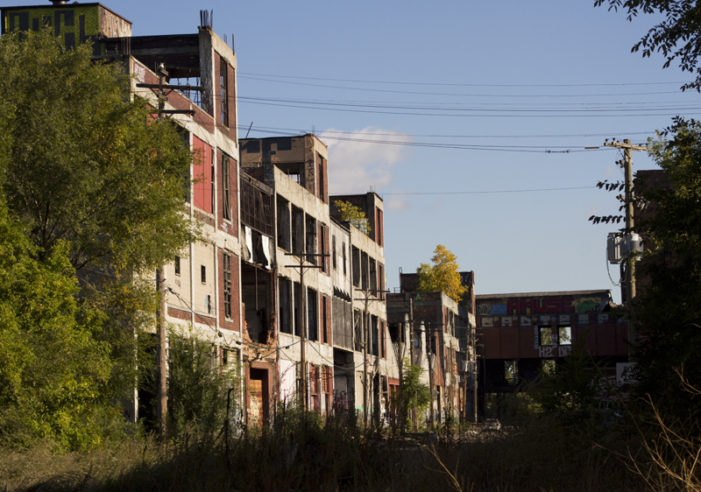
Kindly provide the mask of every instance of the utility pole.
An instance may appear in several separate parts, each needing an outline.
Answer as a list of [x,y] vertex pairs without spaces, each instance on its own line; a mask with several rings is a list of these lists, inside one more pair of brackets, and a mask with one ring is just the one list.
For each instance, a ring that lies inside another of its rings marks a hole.
[[[158,413],[161,436],[165,439],[167,431],[167,404],[168,398],[167,375],[167,339],[166,322],[165,279],[163,273],[163,267],[159,266],[156,270],[156,285],[158,300],[158,305],[156,313],[157,330],[159,341],[158,360],[159,372],[158,395]],[[201,87],[189,86],[171,86],[166,82],[169,74],[162,62],[156,70],[158,77],[158,84],[137,84],[137,87],[148,88],[152,89],[156,94],[158,115],[159,120],[165,115],[180,114],[194,115],[194,110],[165,110],[165,104],[168,95],[172,90],[186,88],[192,90],[201,90]]]
[[301,379],[301,387],[302,409],[306,412],[308,408],[308,397],[307,366],[306,361],[307,315],[306,290],[304,280],[304,276],[306,269],[320,269],[322,265],[305,265],[304,262],[307,257],[319,257],[323,258],[329,256],[328,254],[302,253],[285,253],[286,256],[295,256],[299,259],[299,264],[285,266],[289,268],[299,268],[300,274],[301,306],[301,312],[300,349]]
[[[624,153],[623,165],[624,169],[625,181],[624,185],[625,189],[624,201],[625,209],[625,237],[627,242],[631,244],[630,238],[634,231],[635,224],[634,215],[633,181],[632,160],[631,150],[648,151],[647,147],[638,145],[631,144],[629,139],[624,139],[622,143],[617,141],[603,143],[605,146],[623,149]],[[624,263],[625,267],[625,278],[622,288],[622,300],[624,300],[629,304],[628,337],[630,343],[634,342],[635,338],[635,331],[631,304],[636,295],[635,260],[636,262],[635,253],[630,251]]]
[[428,339],[427,348],[428,360],[429,382],[429,386],[431,401],[429,409],[430,411],[430,427],[432,431],[434,428],[435,415],[434,408],[434,376],[433,372],[435,365],[435,353],[433,353],[433,334],[431,322],[428,322]]

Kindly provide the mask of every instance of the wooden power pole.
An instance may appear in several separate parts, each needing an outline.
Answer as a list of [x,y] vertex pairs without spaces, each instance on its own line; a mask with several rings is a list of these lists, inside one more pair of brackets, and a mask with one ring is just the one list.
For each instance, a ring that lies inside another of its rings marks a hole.
[[[625,189],[624,201],[625,209],[625,237],[627,241],[630,238],[634,230],[635,224],[634,210],[632,156],[631,151],[648,151],[647,147],[638,145],[631,144],[629,139],[624,139],[623,142],[616,141],[603,143],[605,146],[623,149],[624,153],[623,163],[625,179],[624,185]],[[625,266],[625,278],[622,284],[622,300],[626,300],[630,308],[632,302],[636,295],[635,260],[636,262],[635,254],[631,253],[627,257],[624,262]],[[632,307],[629,312],[629,325],[628,334],[629,342],[633,342],[635,338],[634,326],[632,312]]]

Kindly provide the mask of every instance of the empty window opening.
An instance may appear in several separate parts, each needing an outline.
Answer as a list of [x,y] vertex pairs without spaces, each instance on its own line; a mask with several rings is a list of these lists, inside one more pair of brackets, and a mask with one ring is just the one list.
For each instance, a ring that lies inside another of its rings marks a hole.
[[284,278],[280,278],[278,286],[279,294],[279,318],[280,332],[292,334],[291,303],[292,302],[291,295],[291,283],[289,279]]
[[370,317],[371,323],[370,348],[370,353],[375,356],[379,355],[378,346],[379,337],[378,322],[378,317],[373,315]]
[[336,239],[336,235],[332,236],[332,250],[331,254],[332,258],[332,266],[333,270],[337,270],[337,258]]
[[328,312],[328,297],[322,295],[320,304],[321,310],[321,332],[320,337],[322,343],[330,343],[330,340],[328,338],[328,322],[327,318]]
[[320,224],[319,230],[320,234],[319,239],[320,252],[322,256],[319,257],[320,259],[321,270],[324,272],[328,272],[329,268],[328,267],[329,263],[328,258],[328,228],[325,224]]
[[289,202],[277,194],[277,235],[278,247],[287,251],[291,251],[291,238],[290,215]]
[[181,265],[180,258],[179,256],[175,256],[174,259],[174,273],[179,276],[181,273]]
[[556,361],[553,359],[543,359],[541,362],[541,370],[544,375],[551,375],[555,374],[556,370]]
[[353,281],[353,285],[360,288],[361,282],[361,274],[360,253],[359,249],[354,246],[352,248],[352,257]]
[[516,360],[505,360],[504,363],[504,377],[506,382],[511,385],[516,385],[518,382],[518,365]]
[[306,260],[313,264],[317,264],[317,259],[314,255],[316,252],[316,242],[317,238],[316,231],[316,220],[311,216],[306,214],[305,223],[306,228],[305,235],[305,248]]
[[307,329],[308,339],[314,341],[319,341],[318,328],[318,306],[317,291],[308,287],[307,292],[307,308],[308,306],[307,315]]
[[270,324],[272,300],[271,297],[271,273],[264,269],[250,265],[246,263],[242,263],[241,272],[241,291],[242,301],[244,308],[245,324],[250,337],[254,342],[261,343],[268,343],[269,336],[271,332]]
[[364,335],[363,331],[364,323],[364,318],[363,313],[359,310],[354,310],[353,314],[354,324],[355,351],[363,351]]
[[201,266],[201,283],[206,283],[207,281],[206,266],[202,265]]
[[571,326],[558,326],[558,341],[559,345],[572,345],[572,337]]
[[220,117],[220,122],[225,126],[229,126],[229,113],[228,80],[228,65],[224,58],[220,56],[220,71],[219,75],[220,95],[221,100],[220,109],[221,116]]
[[231,255],[227,254],[223,254],[223,296],[224,312],[225,318],[230,319],[232,318],[232,283],[231,260]]
[[222,217],[226,220],[231,220],[230,189],[230,158],[226,155],[222,153],[221,169],[222,191]]
[[369,286],[370,290],[373,295],[377,295],[378,288],[377,281],[377,265],[375,259],[369,259]]
[[550,326],[539,326],[539,346],[550,346],[554,345],[553,328]]
[[347,276],[347,253],[346,246],[345,242],[343,242],[342,247],[342,252],[343,270],[343,274]]
[[304,215],[301,209],[295,206],[292,206],[292,223],[293,227],[292,232],[292,252],[295,254],[300,255],[304,253]]
[[361,268],[361,288],[364,290],[368,289],[369,284],[368,281],[368,272],[369,266],[368,268],[369,259],[367,253],[363,252],[361,254],[360,270]]
[[300,336],[302,329],[302,300],[301,287],[300,283],[294,282],[293,292],[294,296],[293,298],[294,316],[294,334]]

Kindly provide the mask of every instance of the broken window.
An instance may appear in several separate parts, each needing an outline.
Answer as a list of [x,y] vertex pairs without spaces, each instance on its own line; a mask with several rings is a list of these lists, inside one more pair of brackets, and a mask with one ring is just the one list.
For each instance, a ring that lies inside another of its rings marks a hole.
[[228,155],[222,153],[221,169],[222,191],[222,217],[226,220],[231,220],[230,195],[230,160]]
[[360,253],[359,249],[354,246],[352,248],[352,258],[353,280],[353,285],[360,288],[361,282],[361,270],[360,257]]
[[174,271],[175,275],[180,275],[181,273],[181,265],[180,258],[179,256],[175,256],[174,261]]
[[225,59],[220,56],[220,69],[219,74],[220,96],[220,122],[225,126],[229,126],[228,87],[228,65]]
[[287,251],[290,251],[291,247],[291,240],[290,217],[289,202],[277,194],[277,235],[278,247]]
[[554,345],[553,330],[551,326],[539,326],[539,346],[550,346]]
[[544,375],[551,375],[555,374],[556,370],[556,361],[553,359],[543,359],[541,362],[541,370]]
[[206,266],[202,265],[201,266],[201,283],[206,283],[207,279],[206,270]]
[[293,205],[292,208],[292,223],[293,227],[292,234],[292,251],[294,254],[301,255],[304,253],[304,215],[301,209]]
[[382,228],[383,220],[383,212],[376,206],[376,219],[375,223],[376,239],[377,244],[381,246],[383,245],[383,232]]
[[291,306],[291,289],[290,287],[291,283],[289,279],[281,277],[278,284],[279,292],[279,310],[280,312],[279,317],[280,331],[284,333],[292,333]]
[[307,315],[307,328],[308,339],[314,341],[319,341],[318,330],[318,316],[317,291],[308,287],[307,292],[307,308],[308,306]]
[[373,295],[377,295],[377,274],[376,261],[372,257],[369,261],[369,286],[370,290]]
[[558,339],[559,345],[572,345],[572,339],[571,326],[558,326]]
[[504,363],[504,377],[506,382],[511,385],[516,385],[518,382],[518,365],[516,360],[505,360]]
[[224,314],[227,319],[232,319],[232,285],[231,262],[231,255],[227,254],[223,254],[223,279],[224,277],[223,294]]
[[306,260],[313,264],[317,264],[317,259],[314,255],[316,252],[316,220],[311,216],[306,214],[305,223],[306,228],[305,235],[305,248]]
[[385,282],[384,275],[384,265],[378,262],[378,279],[379,295],[380,299],[384,299]]

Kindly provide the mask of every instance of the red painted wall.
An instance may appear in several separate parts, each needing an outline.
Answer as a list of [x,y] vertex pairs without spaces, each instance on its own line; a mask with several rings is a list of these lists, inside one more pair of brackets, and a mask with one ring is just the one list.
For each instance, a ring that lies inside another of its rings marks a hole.
[[194,206],[208,213],[213,213],[212,206],[212,147],[197,137],[193,135],[193,168],[194,190]]

